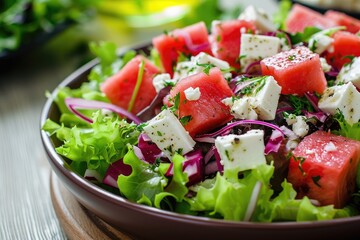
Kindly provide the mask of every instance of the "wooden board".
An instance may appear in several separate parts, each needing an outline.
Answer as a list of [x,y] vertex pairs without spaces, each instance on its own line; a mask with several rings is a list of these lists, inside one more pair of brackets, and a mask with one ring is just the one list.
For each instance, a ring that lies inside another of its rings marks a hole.
[[99,218],[80,204],[75,198],[63,185],[58,179],[56,175],[52,172],[51,176],[50,189],[51,197],[56,214],[63,229],[69,239],[82,239],[86,240],[97,239],[111,239],[128,240],[132,239],[129,235],[125,234],[114,228]]

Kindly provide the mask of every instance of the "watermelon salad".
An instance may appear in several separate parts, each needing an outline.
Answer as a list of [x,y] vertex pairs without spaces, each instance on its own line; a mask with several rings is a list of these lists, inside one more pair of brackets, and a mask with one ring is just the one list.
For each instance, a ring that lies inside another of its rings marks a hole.
[[63,87],[50,96],[58,106],[61,116],[57,121],[48,119],[41,129],[60,141],[55,151],[64,157],[73,171],[99,186],[130,201],[173,212],[226,220],[262,222],[297,221],[314,221],[355,216],[360,214],[360,92],[360,21],[333,10],[322,14],[300,5],[283,2],[278,14],[270,17],[261,9],[249,5],[236,20],[214,20],[209,30],[202,21],[180,29],[168,31],[154,38],[148,50],[137,52],[131,50],[118,58],[115,44],[107,42],[91,43],[90,48],[101,61],[90,71],[89,80],[76,89]]

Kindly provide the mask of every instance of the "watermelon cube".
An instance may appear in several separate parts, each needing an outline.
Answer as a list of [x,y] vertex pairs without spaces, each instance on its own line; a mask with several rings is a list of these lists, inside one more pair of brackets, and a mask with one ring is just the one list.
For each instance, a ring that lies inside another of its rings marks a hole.
[[337,22],[330,18],[326,17],[320,13],[302,5],[298,4],[294,4],[292,8],[289,13],[285,23],[285,27],[288,32],[293,33],[299,32],[303,32],[306,27],[311,27],[309,26],[316,27],[322,29],[324,29],[332,27],[337,26]]
[[139,112],[150,104],[156,95],[156,92],[152,82],[155,75],[160,73],[160,70],[155,66],[147,59],[140,55],[138,55],[127,63],[120,71],[106,80],[101,86],[101,90],[107,97],[112,103],[125,109],[128,109],[129,103],[131,99],[137,80],[139,72],[141,62],[144,61],[144,71],[142,81],[136,98],[131,112],[135,114]]
[[307,92],[316,92],[321,94],[326,89],[327,83],[321,65],[319,55],[310,51],[307,47],[302,46],[286,51],[281,52],[271,57],[266,58],[261,61],[261,69],[263,75],[272,75],[282,88],[281,93],[284,94],[293,94],[302,95]]
[[325,12],[324,16],[330,19],[332,19],[336,22],[338,26],[344,26],[346,27],[346,31],[348,31],[355,34],[360,31],[360,20],[359,20],[348,15],[344,13],[332,10],[329,10]]
[[[224,78],[220,69],[216,68],[210,69],[209,74],[203,72],[186,77],[176,84],[170,93],[170,99],[174,99],[178,94],[179,100],[178,115],[180,119],[187,120],[182,122],[185,128],[189,133],[193,137],[199,134],[205,133],[214,129],[230,121],[233,117],[230,113],[230,108],[221,102],[224,99],[233,96],[233,93],[228,85],[227,81]],[[186,96],[185,91],[192,87],[194,89],[199,88],[200,96],[197,100],[188,99]]]
[[322,131],[317,131],[303,139],[295,149],[289,164],[289,170],[287,178],[297,192],[297,197],[301,198],[305,196],[318,201],[322,205],[333,205],[337,208],[343,208],[346,204],[355,190],[356,179],[356,175],[360,158],[360,142],[358,141],[335,135]]
[[360,56],[360,38],[358,35],[350,33],[351,32],[342,31],[338,31],[340,32],[336,32],[333,36],[334,41],[333,44],[333,50],[328,52],[325,56],[327,62],[335,68],[339,70],[343,67],[344,64],[352,62],[351,61],[351,57],[356,57]]
[[213,21],[211,30],[212,34],[210,37],[211,41],[211,45],[214,56],[222,60],[226,61],[232,66],[236,68],[240,68],[239,57],[240,53],[241,35],[244,33],[255,33],[256,29],[254,23],[249,21],[243,20],[228,20],[224,21]]
[[172,76],[175,68],[178,61],[179,54],[182,53],[186,55],[190,55],[194,56],[201,52],[204,52],[212,55],[207,28],[204,22],[200,22],[181,29],[177,29],[171,32],[153,38],[152,42],[155,49],[159,52],[161,60],[164,70]]

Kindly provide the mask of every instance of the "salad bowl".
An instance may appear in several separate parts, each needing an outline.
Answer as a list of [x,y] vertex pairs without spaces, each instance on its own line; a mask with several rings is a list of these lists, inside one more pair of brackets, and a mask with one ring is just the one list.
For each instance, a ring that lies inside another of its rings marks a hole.
[[[325,221],[293,222],[260,223],[220,220],[175,213],[134,203],[122,197],[112,193],[94,184],[71,170],[68,160],[57,153],[55,148],[61,144],[54,136],[49,136],[45,131],[41,131],[42,142],[50,164],[53,170],[64,185],[83,206],[114,227],[129,234],[137,239],[286,239],[356,239],[360,231],[360,216]],[[71,88],[76,88],[86,81],[90,71],[99,61],[95,59],[77,70],[64,80],[53,92],[53,97],[59,88],[67,86]],[[42,111],[40,123],[42,127],[48,118],[58,122],[60,115],[60,111],[51,96],[45,104]],[[149,44],[141,44],[130,48],[124,48],[120,50],[120,55],[130,49],[145,52]]]

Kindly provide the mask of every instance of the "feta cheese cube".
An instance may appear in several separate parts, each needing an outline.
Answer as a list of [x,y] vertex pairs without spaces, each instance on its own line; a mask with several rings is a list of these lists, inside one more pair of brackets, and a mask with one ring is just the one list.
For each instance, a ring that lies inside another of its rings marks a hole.
[[192,101],[198,100],[200,98],[201,94],[199,87],[195,88],[195,89],[191,87],[187,88],[189,89],[184,90],[184,93],[187,100]]
[[326,89],[320,99],[318,105],[321,110],[329,114],[334,115],[337,111],[338,108],[344,116],[345,120],[351,124],[358,122],[360,118],[360,109],[359,105],[360,99],[360,94],[355,87],[351,82],[341,85],[337,85]]
[[271,76],[269,76],[264,79],[265,83],[264,85],[260,86],[258,91],[255,91],[255,92],[253,96],[255,99],[255,103],[252,104],[255,106],[255,111],[257,112],[259,119],[266,120],[273,120],[275,119],[276,111],[278,105],[279,97],[280,99],[281,88],[277,83],[275,79]]
[[273,32],[277,30],[276,26],[275,25],[270,17],[263,9],[259,8],[255,8],[254,6],[250,5],[242,12],[238,18],[238,19],[255,22],[254,23],[257,29],[264,33],[265,32]]
[[351,63],[346,65],[342,67],[335,82],[335,84],[352,82],[357,88],[360,88],[360,57],[357,57],[353,59]]
[[176,68],[174,72],[173,79],[177,81],[176,82],[188,76],[198,72],[197,68],[196,63],[189,61],[185,61],[177,63]]
[[147,125],[143,128],[145,133],[149,136],[152,141],[159,147],[170,160],[175,153],[185,154],[193,150],[195,142],[184,128],[180,122],[170,109],[165,109],[147,123]]
[[157,93],[162,89],[165,88],[166,84],[170,83],[174,84],[176,83],[175,81],[171,79],[170,74],[166,73],[162,73],[164,74],[159,74],[154,77],[152,82],[155,89]]
[[240,57],[240,61],[241,67],[243,71],[252,63],[274,55],[278,53],[281,47],[280,43],[280,39],[277,37],[259,35],[247,34],[242,34],[241,36]]
[[262,164],[266,164],[266,160],[264,155],[264,151],[265,147],[263,137],[264,139],[264,131],[260,130],[251,130],[246,133],[241,135],[236,135],[232,134],[215,138],[215,145],[220,156],[223,167],[224,165],[224,170],[233,169],[237,171],[242,171],[252,169]]

